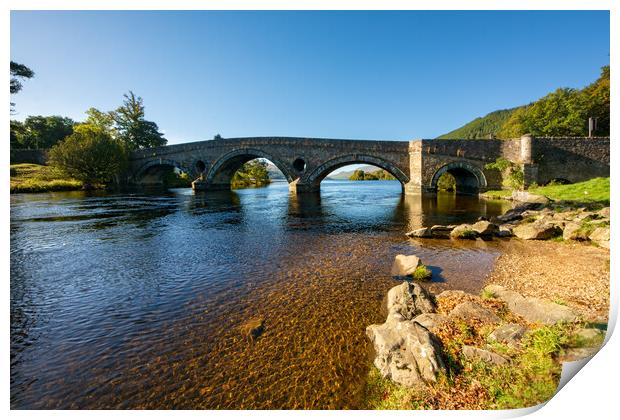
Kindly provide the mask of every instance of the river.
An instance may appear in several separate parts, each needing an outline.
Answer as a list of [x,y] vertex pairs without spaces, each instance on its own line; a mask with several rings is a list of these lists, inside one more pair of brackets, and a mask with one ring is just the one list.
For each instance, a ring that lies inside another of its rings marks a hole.
[[[195,195],[190,189],[176,189],[165,192],[120,194],[72,192],[11,195],[10,254],[11,341],[10,378],[11,408],[196,408],[358,408],[370,362],[366,325],[383,322],[382,302],[388,290],[399,282],[389,275],[394,256],[399,253],[416,253],[433,272],[432,292],[450,288],[478,292],[499,251],[491,241],[409,240],[403,232],[423,225],[457,223],[502,213],[508,204],[452,194],[425,197],[401,195],[398,181],[323,181],[321,195],[290,195],[286,184],[276,182],[265,188]],[[266,329],[257,340],[250,339],[242,331],[245,321],[262,317]]]

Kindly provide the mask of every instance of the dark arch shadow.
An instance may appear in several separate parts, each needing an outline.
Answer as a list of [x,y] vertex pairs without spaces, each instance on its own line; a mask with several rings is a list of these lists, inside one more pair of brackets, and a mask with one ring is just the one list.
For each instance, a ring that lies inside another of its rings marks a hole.
[[302,181],[318,188],[322,180],[333,171],[342,167],[354,164],[367,164],[375,166],[387,171],[392,175],[400,182],[403,189],[405,184],[409,183],[409,178],[397,166],[386,160],[375,156],[359,154],[352,154],[337,157],[326,162],[319,166],[303,177]]
[[445,165],[438,169],[433,176],[431,182],[431,190],[436,192],[439,179],[444,173],[449,173],[455,178],[456,184],[456,194],[478,194],[481,190],[485,190],[487,186],[487,181],[485,176],[481,169],[470,163],[465,161],[456,161]]
[[268,160],[276,166],[283,174],[289,183],[295,179],[294,170],[288,165],[281,160],[274,156],[261,150],[252,148],[234,149],[217,159],[206,175],[206,181],[210,187],[209,188],[215,190],[229,190],[232,178],[239,168],[244,164],[254,159],[260,158]]
[[137,170],[134,176],[134,182],[141,186],[164,186],[164,176],[172,170],[177,169],[187,174],[193,179],[193,172],[176,161],[168,159],[158,159],[156,160],[148,161]]

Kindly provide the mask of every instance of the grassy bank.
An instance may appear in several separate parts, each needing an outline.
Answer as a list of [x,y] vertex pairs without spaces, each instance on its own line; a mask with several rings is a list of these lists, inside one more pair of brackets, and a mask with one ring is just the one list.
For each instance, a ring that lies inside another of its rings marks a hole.
[[[538,186],[528,189],[528,192],[535,194],[543,195],[555,201],[563,201],[593,203],[597,203],[609,205],[610,199],[610,178],[595,178],[587,181],[573,184]],[[484,193],[485,196],[495,198],[505,198],[511,195],[512,192],[507,190],[500,190],[498,191],[488,191]]]
[[79,190],[84,186],[81,182],[64,176],[52,167],[43,165],[33,164],[16,164],[10,166],[10,193],[25,193],[55,191]]

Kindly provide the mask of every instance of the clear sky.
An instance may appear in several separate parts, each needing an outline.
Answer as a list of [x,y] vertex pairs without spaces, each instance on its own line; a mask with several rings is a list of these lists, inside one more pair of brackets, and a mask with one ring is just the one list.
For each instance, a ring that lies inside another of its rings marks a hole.
[[436,137],[490,111],[526,104],[559,87],[582,87],[597,79],[601,66],[609,64],[609,15],[608,11],[490,12],[229,12],[189,11],[47,12],[11,11],[11,59],[29,66],[37,75],[24,83],[23,91],[12,97],[18,114],[12,117],[20,120],[29,115],[64,115],[80,121],[85,118],[84,111],[91,106],[104,110],[116,109],[129,89],[144,98],[147,119],[155,121],[171,143],[210,139],[218,133],[225,137],[258,136],[291,136],[402,140]]

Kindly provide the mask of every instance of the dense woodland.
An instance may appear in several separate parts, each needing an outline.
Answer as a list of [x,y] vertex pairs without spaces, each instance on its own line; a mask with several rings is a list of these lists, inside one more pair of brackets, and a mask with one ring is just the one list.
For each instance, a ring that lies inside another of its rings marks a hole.
[[452,138],[465,139],[515,138],[527,133],[542,137],[559,137],[563,136],[574,137],[588,136],[588,120],[590,116],[597,119],[597,127],[593,134],[597,136],[609,136],[610,130],[610,67],[606,66],[602,68],[600,77],[594,82],[583,89],[561,88],[530,104],[510,109],[495,111],[483,117],[475,119],[469,123],[438,138],[448,139]]

